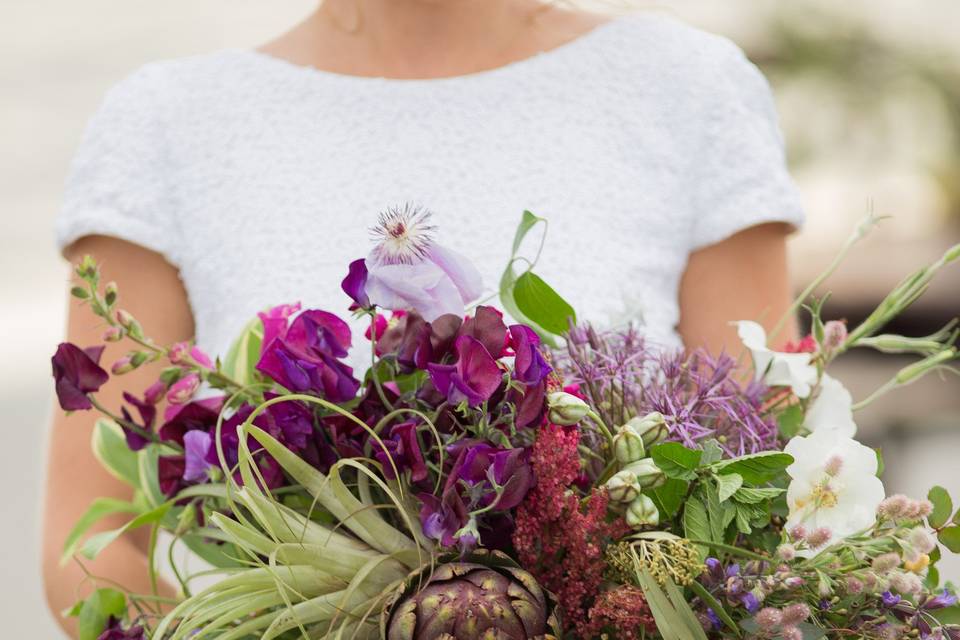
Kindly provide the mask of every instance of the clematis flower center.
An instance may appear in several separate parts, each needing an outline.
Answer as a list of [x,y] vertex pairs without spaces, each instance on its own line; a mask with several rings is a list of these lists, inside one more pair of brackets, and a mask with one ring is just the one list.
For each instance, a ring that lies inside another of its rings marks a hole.
[[412,264],[420,261],[425,257],[433,241],[432,233],[436,227],[429,223],[433,213],[427,210],[407,203],[402,207],[390,208],[380,214],[378,224],[371,230],[377,242],[373,250],[376,260],[381,264]]

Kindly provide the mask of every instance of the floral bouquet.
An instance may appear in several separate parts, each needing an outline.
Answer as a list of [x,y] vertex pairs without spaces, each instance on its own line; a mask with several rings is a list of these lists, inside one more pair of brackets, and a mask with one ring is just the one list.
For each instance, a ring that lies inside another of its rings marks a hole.
[[[737,324],[756,375],[742,375],[733,357],[703,353],[662,353],[650,347],[635,327],[603,332],[577,320],[573,309],[532,270],[536,262],[519,255],[527,235],[546,221],[526,212],[498,290],[506,312],[474,302],[481,295],[480,276],[467,260],[435,242],[428,214],[409,207],[384,214],[370,255],[351,264],[342,285],[357,316],[368,318],[372,363],[361,379],[345,361],[352,339],[348,323],[333,313],[287,304],[267,309],[251,322],[221,361],[190,344],[159,345],[119,303],[115,284],[101,285],[97,264],[88,257],[77,267],[74,294],[106,323],[105,341],[130,340],[133,350],[110,368],[115,376],[155,361],[167,364],[156,382],[140,394],[125,393],[125,407],[103,407],[95,395],[110,375],[99,364],[102,348],[60,344],[52,362],[60,404],[68,412],[96,408],[106,416],[95,427],[92,449],[106,468],[133,487],[132,500],[97,499],[67,539],[63,558],[93,557],[126,530],[151,528],[151,577],[167,549],[157,542],[161,529],[208,562],[209,570],[190,573],[172,563],[180,594],[176,601],[102,586],[67,613],[80,616],[81,639],[412,638],[639,638],[686,639],[960,638],[954,587],[940,585],[936,565],[943,549],[960,553],[960,520],[946,491],[936,487],[922,500],[884,493],[880,454],[856,441],[854,412],[878,396],[933,371],[955,371],[954,325],[925,338],[878,334],[884,325],[920,296],[939,269],[960,258],[960,245],[906,279],[858,327],[821,319],[822,301],[810,297],[829,272],[802,294],[791,313],[804,306],[811,318],[812,334],[779,350],[754,321]],[[855,347],[917,355],[917,361],[860,403],[827,370],[834,360]],[[98,518],[117,511],[132,515],[119,530],[87,534]],[[868,218],[844,247],[845,254],[875,221]]]

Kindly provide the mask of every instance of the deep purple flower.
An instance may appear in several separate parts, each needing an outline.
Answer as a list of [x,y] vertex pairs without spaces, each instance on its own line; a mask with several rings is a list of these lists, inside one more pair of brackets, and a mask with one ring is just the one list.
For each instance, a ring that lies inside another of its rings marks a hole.
[[137,623],[124,630],[120,620],[111,615],[107,620],[107,625],[103,632],[98,636],[97,640],[146,640],[146,633],[144,627]]
[[212,446],[212,437],[208,432],[199,430],[191,430],[184,435],[185,465],[182,479],[188,482],[203,481],[207,479],[207,470],[213,466],[207,459]]
[[509,327],[510,339],[509,344],[515,355],[513,378],[527,385],[535,385],[544,380],[551,371],[551,367],[546,362],[539,348],[540,342],[539,336],[531,329],[524,325],[517,324]]
[[760,609],[760,602],[757,597],[753,592],[748,592],[742,596],[741,602],[748,612],[755,613]]
[[256,368],[290,391],[314,393],[333,401],[340,402],[354,398],[360,383],[352,376],[352,369],[339,359],[345,357],[351,342],[350,330],[345,322],[333,314],[318,310],[308,310],[297,316],[284,333],[274,338],[264,350]]
[[507,328],[503,321],[502,313],[494,307],[488,306],[478,306],[473,316],[465,319],[457,333],[457,337],[464,335],[468,335],[477,339],[495,359],[499,359],[504,354],[507,343]]
[[82,349],[71,343],[60,343],[51,361],[56,393],[61,407],[66,411],[90,410],[93,406],[86,394],[97,391],[110,377],[99,364],[104,347],[98,346]]
[[160,428],[159,433],[161,440],[173,441],[182,446],[185,433],[192,430],[210,430],[215,426],[225,398],[220,396],[196,400],[183,405],[170,405],[164,414],[165,422]]
[[399,473],[410,470],[412,482],[420,482],[428,478],[428,471],[417,435],[416,422],[405,422],[393,426],[390,432],[390,437],[382,440],[386,450],[381,449],[375,453],[375,457],[383,466],[385,476],[389,479],[395,479],[394,465]]
[[183,479],[186,466],[185,456],[181,455],[174,456],[160,456],[158,460],[158,481],[160,490],[165,496],[170,497],[179,492],[186,484]]
[[546,400],[546,381],[542,380],[538,384],[519,389],[511,387],[508,392],[507,400],[515,406],[515,425],[519,428],[537,426],[541,424],[547,409]]
[[429,364],[428,369],[431,380],[439,392],[444,395],[450,403],[455,405],[465,401],[471,406],[476,406],[490,398],[500,385],[502,378],[502,372],[494,359],[483,345],[476,339],[470,336],[462,336],[457,339],[455,347],[458,358],[456,364]]
[[900,603],[901,597],[889,591],[886,591],[881,594],[881,600],[884,606],[889,608],[895,606]]
[[[500,449],[486,443],[468,440],[462,440],[450,447],[451,452],[459,455],[450,476],[464,482],[468,487],[467,492],[477,500],[479,506],[486,507],[496,502],[496,510],[508,510],[517,506],[523,499],[533,484],[533,474],[529,462],[529,455],[527,450],[521,448],[509,449]],[[501,487],[499,499],[495,487]]]
[[947,589],[943,589],[942,592],[925,600],[920,606],[920,608],[927,611],[941,609],[953,606],[957,603],[958,599],[956,595],[951,595]]
[[454,345],[463,321],[461,317],[453,315],[444,315],[431,322],[425,322],[421,316],[411,312],[402,320],[403,330],[394,349],[388,347],[391,338],[389,329],[383,342],[384,353],[395,350],[397,354],[398,363],[406,370],[420,369],[425,371],[430,363],[439,363],[453,351]]
[[428,537],[438,541],[445,547],[451,547],[457,544],[468,546],[475,544],[476,540],[458,538],[456,534],[468,523],[468,514],[462,499],[453,487],[448,487],[443,493],[440,499],[430,493],[422,493],[417,496],[421,503],[420,518],[424,534]]
[[365,259],[361,258],[350,263],[347,275],[341,283],[341,288],[354,302],[358,307],[366,309],[371,306],[369,296],[367,295],[366,288],[368,273]]
[[[140,416],[141,420],[139,424],[135,422],[131,413],[125,406],[121,407],[121,413],[124,420],[136,424],[145,431],[149,432],[153,430],[157,412],[156,406],[146,401],[141,401],[130,393],[124,392],[123,397],[126,402],[134,406]],[[144,447],[149,441],[138,433],[121,424],[128,447],[134,451],[138,451]]]
[[293,304],[284,304],[275,306],[270,308],[264,312],[259,312],[258,316],[262,323],[264,332],[261,342],[261,354],[272,341],[279,336],[285,334],[289,322],[289,318],[299,312],[302,305],[298,302]]

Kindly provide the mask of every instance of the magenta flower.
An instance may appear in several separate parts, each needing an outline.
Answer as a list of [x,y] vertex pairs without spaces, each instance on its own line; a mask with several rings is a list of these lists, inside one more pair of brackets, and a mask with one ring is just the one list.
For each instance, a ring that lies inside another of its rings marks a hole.
[[439,392],[445,396],[450,403],[456,405],[465,401],[471,406],[476,406],[490,398],[502,382],[502,372],[494,359],[480,341],[473,337],[464,335],[459,337],[454,345],[458,358],[456,364],[428,364],[428,371],[433,384]]
[[361,258],[353,261],[349,264],[348,274],[341,283],[342,290],[353,300],[355,305],[360,308],[366,309],[371,307],[370,299],[366,291],[368,272],[365,260]]
[[167,393],[167,399],[170,404],[177,405],[185,404],[191,400],[196,393],[200,386],[201,381],[199,376],[195,373],[190,373],[180,379],[172,385]]
[[[401,209],[391,209],[381,215],[380,224],[373,230],[381,238],[364,262],[367,273],[363,291],[371,304],[393,310],[414,310],[429,322],[445,314],[463,316],[465,305],[482,294],[482,282],[479,272],[464,256],[434,243],[432,236],[433,227],[429,223],[431,213],[408,205]],[[352,286],[354,300],[363,299]]]
[[[459,454],[451,475],[465,483],[469,487],[468,493],[473,496],[479,496],[479,506],[486,507],[494,503],[497,510],[509,510],[519,505],[534,483],[532,470],[529,464],[529,452],[523,448],[507,449],[500,449],[483,442],[465,440],[450,446],[451,454],[459,450]],[[496,487],[500,487],[500,495],[498,500]]]
[[210,357],[204,351],[188,342],[185,341],[174,344],[170,349],[168,356],[171,363],[181,365],[195,364],[208,369],[212,369],[214,365]]
[[175,456],[160,456],[158,460],[158,482],[160,490],[164,496],[169,497],[173,496],[187,485],[183,479],[186,463],[184,455],[177,455]]
[[454,487],[448,487],[439,499],[434,495],[427,493],[423,493],[416,495],[421,503],[420,518],[423,531],[426,536],[440,542],[443,547],[451,547],[457,544],[469,548],[475,545],[477,541],[473,536],[459,536],[455,535],[468,523],[469,515],[461,498]]
[[351,342],[350,329],[345,322],[333,314],[319,310],[308,310],[297,316],[286,330],[272,339],[264,349],[256,368],[290,391],[313,393],[337,402],[347,401],[355,397],[360,383],[352,376],[352,369],[339,359],[345,357]]
[[[121,407],[121,413],[124,420],[136,424],[148,432],[153,430],[157,412],[156,406],[146,401],[141,401],[130,393],[124,392],[123,397],[126,402],[136,408],[141,420],[140,424],[136,422],[127,407]],[[121,425],[125,435],[127,445],[132,451],[137,451],[143,448],[149,441],[141,435],[123,425]]]
[[200,429],[208,431],[214,428],[225,398],[221,396],[197,400],[181,405],[171,405],[164,414],[165,423],[160,427],[159,434],[161,439],[175,442],[182,446],[184,442],[184,436],[188,431]]
[[146,640],[146,633],[144,627],[138,624],[133,624],[125,630],[120,620],[110,615],[107,622],[107,625],[97,640]]
[[298,302],[293,304],[286,304],[274,306],[265,312],[259,312],[258,315],[263,325],[264,333],[261,343],[261,353],[265,350],[268,345],[277,337],[285,334],[290,318],[300,311],[302,305]]
[[507,330],[502,318],[502,313],[494,307],[488,306],[479,306],[476,310],[474,316],[465,318],[456,336],[468,335],[480,341],[487,350],[497,360],[505,354],[505,350],[508,345]]
[[515,355],[513,378],[527,385],[537,385],[547,377],[551,371],[551,367],[546,362],[539,348],[540,342],[539,338],[533,330],[524,325],[516,324],[509,328],[510,339],[509,344]]
[[212,447],[212,437],[208,432],[199,430],[191,430],[184,435],[185,465],[182,479],[188,482],[194,482],[206,480],[207,476],[207,470],[213,466],[207,459]]
[[429,476],[417,434],[416,424],[412,422],[405,422],[392,427],[389,438],[382,439],[386,450],[382,449],[376,452],[376,458],[383,466],[384,475],[389,479],[395,479],[394,466],[401,473],[408,470],[411,472],[411,482],[421,482]]
[[56,393],[61,407],[66,411],[89,410],[93,406],[87,394],[95,392],[109,379],[109,375],[99,364],[104,347],[98,346],[82,349],[71,343],[60,343],[51,361]]

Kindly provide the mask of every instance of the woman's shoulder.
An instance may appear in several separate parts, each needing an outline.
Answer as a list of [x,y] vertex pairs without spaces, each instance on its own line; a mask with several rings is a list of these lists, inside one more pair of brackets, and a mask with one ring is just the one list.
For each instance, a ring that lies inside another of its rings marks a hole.
[[187,56],[158,59],[144,63],[129,72],[108,89],[108,95],[120,97],[127,100],[152,99],[165,96],[169,99],[176,99],[185,94],[207,90],[217,90],[236,77],[244,57],[240,49],[224,49],[212,52]]

